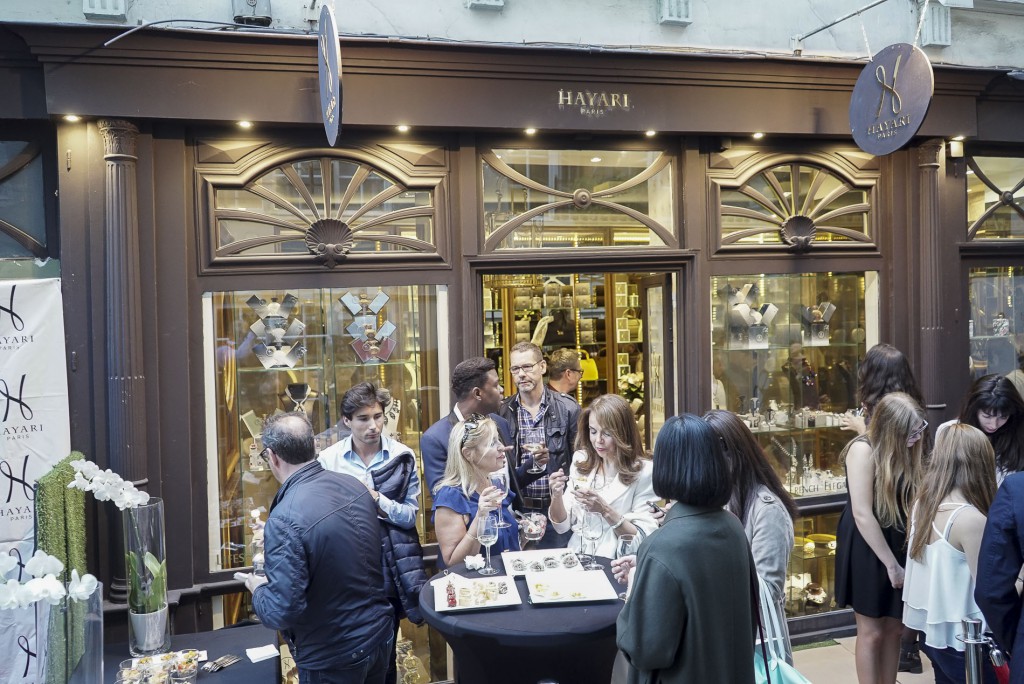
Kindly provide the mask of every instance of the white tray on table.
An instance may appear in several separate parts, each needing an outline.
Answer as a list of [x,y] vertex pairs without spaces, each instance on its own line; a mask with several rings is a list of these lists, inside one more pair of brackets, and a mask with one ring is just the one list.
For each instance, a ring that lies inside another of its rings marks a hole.
[[618,600],[618,590],[613,586],[603,571],[589,571],[581,573],[568,570],[553,570],[542,573],[527,572],[525,576],[530,602],[534,604],[587,602]]
[[[433,579],[435,610],[439,612],[453,612],[471,610],[483,610],[522,604],[522,600],[513,577],[502,575],[469,578],[453,573]],[[448,605],[447,589],[449,581],[454,586],[457,603],[454,607]],[[507,589],[505,593],[499,593],[498,589],[503,583]],[[468,588],[469,594],[468,600],[463,590]]]
[[[583,570],[576,552],[562,548],[555,549],[520,551],[503,551],[501,555],[506,573],[511,576],[525,575],[530,572],[538,573],[565,571],[578,572]],[[515,569],[516,561],[522,561],[523,565],[522,569]]]

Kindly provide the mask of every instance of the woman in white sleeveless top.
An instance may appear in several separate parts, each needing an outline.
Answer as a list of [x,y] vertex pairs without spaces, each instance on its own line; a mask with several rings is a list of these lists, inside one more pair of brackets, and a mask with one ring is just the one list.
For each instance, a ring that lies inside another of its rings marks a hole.
[[[962,423],[952,425],[940,432],[913,510],[903,593],[904,605],[904,624],[924,633],[924,651],[932,662],[936,684],[965,682],[964,644],[955,637],[962,633],[961,620],[966,617],[983,619],[973,597],[979,549],[988,511],[996,490],[994,453],[987,437],[977,428]],[[984,684],[996,684],[995,673],[985,658],[982,667]]]

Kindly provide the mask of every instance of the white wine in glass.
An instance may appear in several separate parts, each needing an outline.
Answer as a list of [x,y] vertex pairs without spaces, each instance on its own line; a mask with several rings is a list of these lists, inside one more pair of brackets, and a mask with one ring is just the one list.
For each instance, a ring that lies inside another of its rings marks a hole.
[[[509,490],[508,474],[507,470],[503,469],[489,473],[489,483],[501,492],[503,501],[507,497]],[[497,525],[498,528],[506,528],[510,527],[510,523],[506,521],[499,515]]]

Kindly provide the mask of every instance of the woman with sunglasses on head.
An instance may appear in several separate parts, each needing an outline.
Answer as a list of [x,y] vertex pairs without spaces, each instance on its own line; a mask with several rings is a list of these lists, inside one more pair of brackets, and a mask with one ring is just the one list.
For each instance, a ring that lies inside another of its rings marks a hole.
[[967,424],[979,429],[987,436],[994,450],[997,485],[1001,483],[1007,474],[1024,470],[1024,402],[1012,381],[1003,376],[993,374],[982,377],[975,381],[965,400],[958,420],[944,423],[938,427],[939,432],[957,422]]
[[492,555],[507,550],[520,550],[519,527],[510,507],[514,495],[510,490],[507,494],[490,484],[489,473],[505,469],[504,448],[499,440],[497,425],[489,418],[475,414],[453,427],[449,440],[448,457],[444,475],[434,490],[433,521],[442,560],[445,566],[451,566],[481,552],[482,547],[478,539],[487,515],[496,515],[510,524],[498,530],[498,540],[491,548]]
[[[640,540],[658,528],[647,502],[657,499],[652,482],[653,464],[647,456],[632,409],[623,397],[615,394],[607,394],[596,398],[580,415],[576,450],[568,476],[560,469],[550,476],[552,499],[547,515],[556,533],[564,533],[570,529],[570,512],[575,505],[586,511],[599,513],[603,520],[602,535],[595,543],[593,555],[611,558],[615,557],[617,538],[623,535],[632,535]],[[575,532],[568,544],[572,549],[580,542]]]
[[903,610],[902,595],[908,510],[917,490],[922,462],[922,439],[928,426],[920,406],[909,394],[895,392],[885,395],[874,409],[866,435],[858,436],[847,445],[840,457],[845,461],[848,494],[847,503],[838,523],[836,565],[836,605],[853,607],[857,624],[856,669],[861,684],[893,684],[896,680],[899,657]]
[[792,663],[792,648],[786,628],[786,620],[784,611],[786,574],[789,557],[794,544],[794,519],[798,513],[797,506],[768,461],[762,449],[748,427],[733,412],[714,410],[704,414],[704,419],[721,439],[729,466],[732,489],[727,508],[738,517],[744,528],[757,573],[769,585],[774,601],[773,608],[784,631],[784,648],[787,662]]
[[[966,618],[981,618],[980,610],[974,599],[979,552],[988,512],[996,491],[994,453],[989,441],[980,430],[965,424],[955,424],[939,433],[913,509],[903,596],[905,602],[903,621],[908,626],[922,631],[925,637],[923,649],[933,664],[936,682],[965,682],[965,657],[961,621]],[[985,684],[996,684],[995,671],[983,662],[982,675]]]

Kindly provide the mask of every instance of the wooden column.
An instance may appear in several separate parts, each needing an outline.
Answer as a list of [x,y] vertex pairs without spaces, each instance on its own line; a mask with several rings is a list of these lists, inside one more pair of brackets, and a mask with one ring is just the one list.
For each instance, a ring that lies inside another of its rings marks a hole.
[[[944,140],[931,138],[918,148],[919,224],[917,234],[917,251],[920,255],[918,285],[920,316],[920,357],[917,361],[920,385],[932,417],[944,410],[946,399],[942,382],[943,374],[949,370],[942,367],[942,343],[946,337],[942,317],[941,300],[943,289],[940,285],[948,274],[942,273],[941,254],[942,227],[940,199],[940,168],[943,158]],[[915,252],[911,244],[909,253]]]
[[[101,119],[97,124],[104,143],[105,175],[105,273],[107,404],[107,443],[109,466],[113,471],[142,488],[148,483],[146,461],[146,405],[142,339],[141,288],[138,228],[136,150],[138,128],[126,120]],[[111,599],[120,602],[126,601],[120,520],[118,516],[111,537],[113,549]]]

